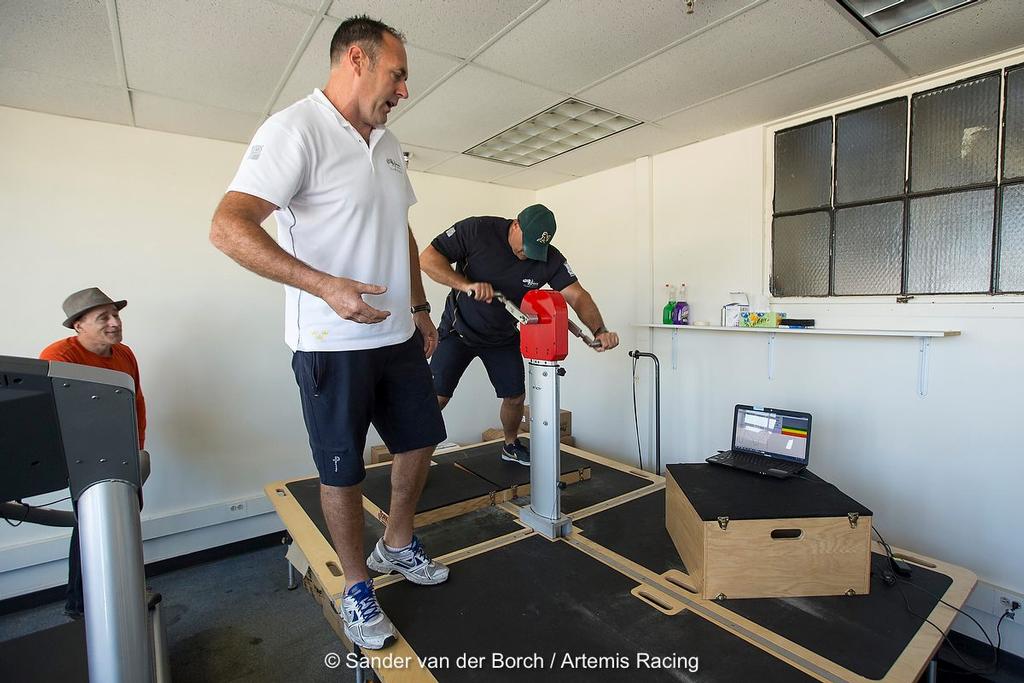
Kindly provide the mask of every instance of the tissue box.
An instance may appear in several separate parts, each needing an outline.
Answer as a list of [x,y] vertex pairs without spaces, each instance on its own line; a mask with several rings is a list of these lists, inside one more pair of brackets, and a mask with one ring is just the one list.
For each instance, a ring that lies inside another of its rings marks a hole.
[[740,313],[740,327],[777,328],[781,321],[785,319],[786,313],[766,312],[758,312],[748,311]]
[[741,323],[741,315],[745,312],[749,313],[749,306],[745,304],[734,303],[723,306],[722,311],[721,325],[725,327],[739,327]]

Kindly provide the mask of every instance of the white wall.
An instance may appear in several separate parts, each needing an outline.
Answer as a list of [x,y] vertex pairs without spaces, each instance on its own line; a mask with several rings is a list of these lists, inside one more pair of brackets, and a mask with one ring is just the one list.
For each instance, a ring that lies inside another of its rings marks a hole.
[[[148,562],[280,529],[261,491],[265,483],[314,474],[283,331],[283,287],[246,272],[208,244],[209,220],[245,149],[242,145],[0,108],[3,153],[0,157],[0,198],[6,218],[0,236],[0,285],[6,297],[4,322],[0,327],[0,354],[35,357],[45,345],[70,333],[62,326],[61,301],[72,291],[95,284],[115,298],[126,298],[125,341],[137,354],[148,407],[147,449],[152,452],[153,472],[145,491],[144,529]],[[412,179],[419,198],[409,218],[421,247],[456,220],[475,213],[514,214],[533,201],[534,192],[414,173]],[[15,528],[0,523],[0,599],[65,581],[66,531],[28,525]],[[494,396],[482,368],[473,368],[445,415],[451,439],[475,443],[484,428],[497,424],[497,401],[473,401],[473,396]],[[225,511],[232,501],[247,501],[246,512],[232,520]],[[437,312],[443,304],[444,290],[432,285],[427,290]],[[58,498],[57,494],[34,499],[40,503]],[[372,433],[367,445],[380,442]]]
[[[560,227],[558,239],[586,286],[593,287],[611,328],[623,331],[624,344],[654,349],[662,361],[662,445],[664,462],[698,462],[729,444],[733,404],[747,402],[809,411],[814,415],[812,469],[873,510],[875,524],[890,543],[967,567],[985,582],[969,603],[983,610],[992,610],[991,585],[1024,592],[1024,548],[1020,543],[1019,513],[1024,463],[1016,436],[1018,387],[1024,373],[1019,341],[1024,337],[1024,305],[1003,299],[959,297],[952,303],[926,301],[912,304],[835,300],[775,303],[792,316],[815,318],[821,328],[961,329],[963,336],[931,340],[927,396],[917,394],[919,344],[915,338],[870,338],[779,335],[776,341],[774,379],[769,380],[767,335],[692,330],[677,334],[678,368],[672,369],[672,331],[629,327],[634,322],[659,322],[663,283],[687,283],[692,320],[716,323],[731,290],[765,295],[766,149],[771,136],[760,126],[693,145],[539,192],[538,198],[556,210]],[[585,379],[570,374],[563,383],[566,398],[579,396],[573,427],[583,445],[630,462],[635,458],[631,390],[624,352],[599,361],[578,353],[566,362],[588,368]],[[649,424],[652,375],[648,365],[641,372],[640,411],[641,431]],[[1010,651],[1024,654],[1024,629],[1007,619],[1003,626],[1003,644]],[[652,276],[627,272],[631,259],[644,264]],[[976,639],[982,636],[961,618],[956,626]],[[994,635],[994,619],[972,609]],[[639,204],[649,198],[650,208],[623,206],[630,196]],[[652,228],[642,221],[649,212]],[[651,436],[645,433],[645,456]]]

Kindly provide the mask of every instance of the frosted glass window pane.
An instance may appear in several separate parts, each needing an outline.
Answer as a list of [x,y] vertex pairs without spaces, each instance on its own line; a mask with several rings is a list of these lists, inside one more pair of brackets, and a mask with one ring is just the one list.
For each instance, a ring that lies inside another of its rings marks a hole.
[[1003,191],[1000,233],[998,289],[1003,292],[1024,292],[1024,185],[1017,184],[1005,187]]
[[973,293],[989,291],[995,190],[985,189],[959,193],[912,199],[910,205],[908,241],[907,293]]
[[901,290],[903,226],[904,205],[902,201],[843,209],[836,211],[834,257],[834,294],[841,295],[898,294]]
[[914,193],[995,181],[999,122],[1000,76],[991,75],[914,95],[912,102],[911,147],[911,188]]
[[900,195],[904,192],[907,134],[907,99],[902,99],[836,117],[836,203],[849,203]]
[[831,163],[832,123],[831,118],[817,122],[777,132],[775,136],[775,188],[774,211],[777,213],[828,206],[831,199]]
[[1004,178],[1024,178],[1024,67],[1007,71],[1005,127],[1004,168]]
[[823,296],[828,295],[830,218],[828,211],[774,218],[773,224],[773,246],[772,293],[778,296]]

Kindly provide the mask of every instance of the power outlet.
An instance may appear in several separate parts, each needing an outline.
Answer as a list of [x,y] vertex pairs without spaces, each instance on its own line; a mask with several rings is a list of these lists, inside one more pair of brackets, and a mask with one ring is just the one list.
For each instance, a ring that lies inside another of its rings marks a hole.
[[247,505],[246,501],[236,501],[228,505],[227,512],[229,517],[242,517],[246,515]]
[[1024,603],[1024,596],[1017,595],[1009,592],[1004,592],[997,591],[994,596],[996,611],[1000,617],[1004,612],[1009,611],[1008,619],[1015,619],[1015,612],[1019,610]]

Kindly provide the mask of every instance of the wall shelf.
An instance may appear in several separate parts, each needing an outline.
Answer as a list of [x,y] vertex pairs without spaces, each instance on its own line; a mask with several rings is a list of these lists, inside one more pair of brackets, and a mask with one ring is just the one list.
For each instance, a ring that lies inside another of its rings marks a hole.
[[774,349],[776,335],[862,336],[873,337],[896,337],[915,338],[919,341],[918,364],[918,380],[917,393],[923,398],[927,393],[928,367],[928,351],[931,339],[958,336],[962,333],[958,330],[906,330],[860,329],[800,328],[764,328],[709,326],[688,325],[684,326],[657,324],[636,324],[637,327],[672,330],[672,368],[677,370],[678,360],[678,336],[680,332],[710,332],[733,333],[764,334],[768,335],[768,380],[774,379]]

